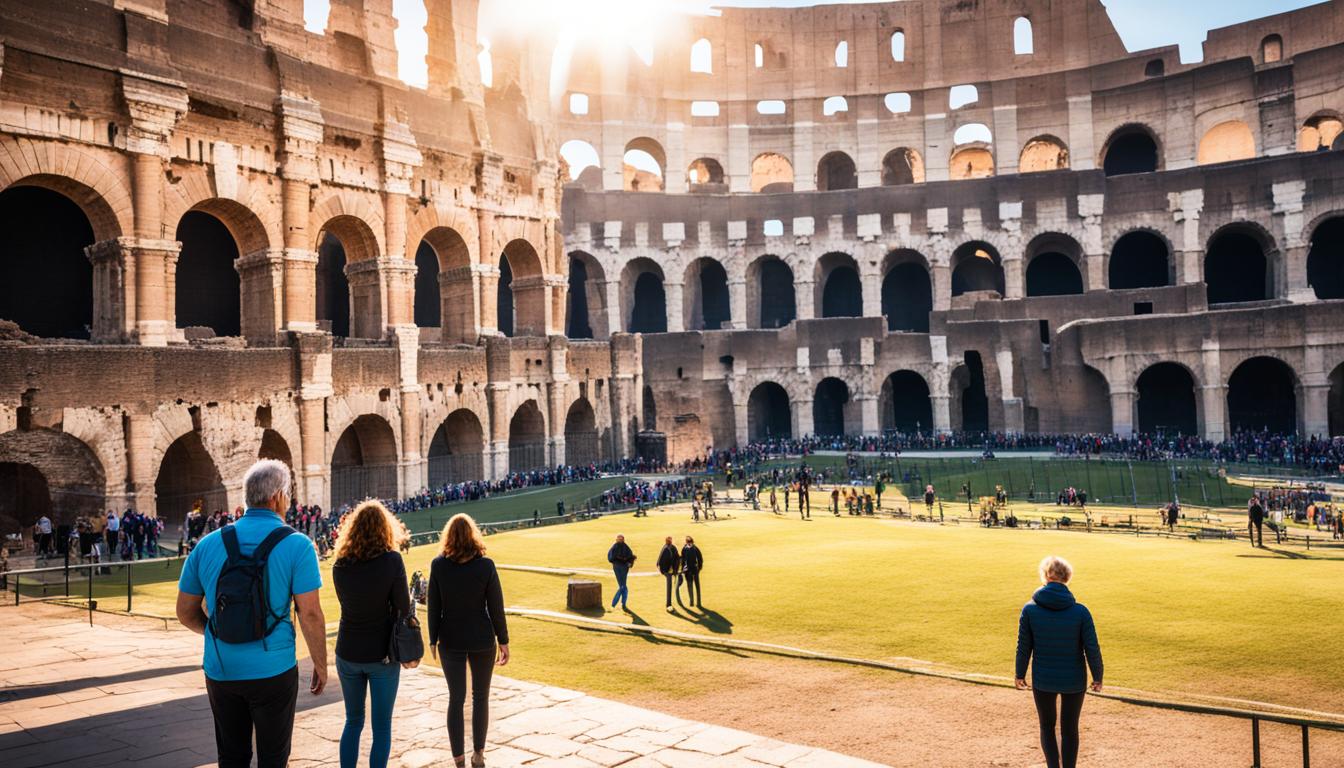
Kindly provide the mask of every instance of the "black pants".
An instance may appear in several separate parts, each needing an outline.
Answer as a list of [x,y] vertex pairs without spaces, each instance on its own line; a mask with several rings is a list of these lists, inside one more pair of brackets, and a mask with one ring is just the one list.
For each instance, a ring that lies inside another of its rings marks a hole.
[[684,575],[686,583],[688,596],[688,602],[693,605],[699,605],[702,600],[702,596],[700,588],[698,572],[693,572],[687,571]]
[[[1040,728],[1040,742],[1046,761],[1047,768],[1076,768],[1079,748],[1079,720],[1085,696],[1085,692],[1069,693],[1059,693],[1035,690],[1033,692]],[[1055,728],[1057,719],[1056,704],[1057,696],[1063,703],[1058,715],[1060,734],[1059,743],[1056,742]]]
[[[674,582],[677,577],[677,574],[664,574],[666,583],[666,606],[671,608],[674,588]],[[680,597],[679,591],[679,586],[677,586],[678,600]]]
[[464,756],[464,709],[467,690],[467,668],[470,666],[472,702],[472,735],[474,752],[484,752],[489,719],[488,707],[490,686],[495,658],[495,648],[473,651],[453,651],[440,647],[440,656],[450,693],[449,706],[447,712],[447,727],[453,756]]
[[1262,521],[1252,518],[1248,524],[1248,530],[1251,540],[1253,546],[1263,546],[1263,534]]
[[290,754],[299,678],[297,666],[272,678],[238,681],[218,681],[206,678],[207,692],[213,715],[219,768],[247,768],[251,763],[253,735],[255,730],[258,768],[282,767],[287,765]]

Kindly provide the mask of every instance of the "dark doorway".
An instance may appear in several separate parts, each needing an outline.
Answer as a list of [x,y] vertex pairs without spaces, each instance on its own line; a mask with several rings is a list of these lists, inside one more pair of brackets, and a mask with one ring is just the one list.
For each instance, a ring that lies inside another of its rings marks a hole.
[[1332,218],[1318,225],[1312,234],[1309,253],[1307,259],[1307,278],[1318,299],[1344,299],[1344,218]]
[[572,404],[567,414],[565,428],[565,452],[567,464],[581,466],[593,464],[601,460],[601,448],[594,410],[586,398],[581,397]]
[[952,259],[951,292],[954,297],[970,292],[981,291],[995,291],[1002,296],[1005,292],[1005,279],[999,256],[993,248],[983,243],[972,242],[961,245],[953,254]]
[[1137,411],[1139,432],[1147,434],[1198,435],[1197,414],[1193,377],[1185,368],[1175,363],[1157,363],[1144,371],[1139,377],[1136,387],[1138,394]]
[[1335,367],[1329,375],[1328,414],[1328,427],[1330,436],[1344,435],[1344,363]]
[[426,241],[422,240],[417,249],[415,256],[416,269],[414,303],[414,322],[418,327],[435,328],[441,326],[441,300],[440,296],[438,255],[432,246]]
[[932,288],[927,270],[921,264],[906,262],[897,265],[887,272],[882,285],[882,311],[887,320],[887,330],[923,333],[929,332],[929,315],[933,307]]
[[587,291],[588,272],[587,267],[581,259],[570,257],[569,262],[568,295],[566,322],[566,335],[573,339],[590,339],[594,336],[590,321]]
[[882,186],[908,185],[915,182],[913,165],[911,161],[911,151],[905,148],[899,148],[889,152],[883,159],[882,168]]
[[1028,297],[1041,296],[1075,295],[1083,293],[1083,284],[1081,275],[1075,262],[1065,254],[1056,252],[1045,252],[1032,258],[1026,270],[1026,292]]
[[93,271],[83,249],[95,241],[92,226],[81,208],[62,194],[41,187],[19,186],[0,191],[0,224],[7,236],[0,257],[0,318],[17,323],[22,330],[39,337],[89,339],[93,315]]
[[862,317],[862,291],[858,271],[851,266],[843,265],[832,269],[827,276],[822,298],[822,318],[843,317]]
[[1234,230],[1217,234],[1210,243],[1204,262],[1205,278],[1208,304],[1214,304],[1257,301],[1269,299],[1268,280],[1268,263],[1260,241],[1244,231]]
[[505,336],[510,337],[514,336],[514,296],[512,288],[512,268],[506,255],[500,258],[499,269],[500,273],[497,288],[496,305],[498,330]]
[[1104,175],[1109,176],[1151,172],[1156,171],[1158,164],[1158,152],[1156,143],[1152,136],[1142,128],[1130,127],[1119,131],[1113,135],[1108,145],[1103,163]]
[[1229,425],[1232,431],[1265,431],[1281,434],[1297,433],[1297,418],[1295,378],[1290,367],[1282,361],[1267,357],[1256,357],[1241,363],[1233,372],[1228,382],[1227,399]]
[[704,330],[716,330],[726,327],[730,321],[730,299],[726,271],[718,261],[711,259],[702,259],[699,263],[699,288],[701,300],[701,319]]
[[0,534],[17,534],[34,525],[42,515],[56,521],[46,476],[35,467],[27,463],[0,462]]
[[317,319],[335,336],[344,337],[349,335],[349,314],[350,310],[349,287],[345,272],[346,260],[345,250],[339,238],[329,232],[324,234],[318,250],[318,262],[316,270],[316,305]]
[[546,454],[545,428],[544,420],[535,400],[529,400],[518,408],[511,420],[509,434],[509,472],[524,472],[544,467],[549,463]]
[[748,411],[749,441],[761,441],[775,439],[788,439],[792,437],[790,401],[786,392],[778,383],[766,382],[757,386],[749,396]]
[[776,258],[770,258],[761,263],[759,271],[760,313],[760,327],[767,329],[784,327],[796,319],[796,303],[793,273],[786,263]]
[[428,458],[428,479],[431,487],[439,487],[445,484],[483,479],[483,430],[480,420],[471,410],[459,409],[452,412],[437,429],[431,441]]
[[854,161],[845,152],[832,152],[825,155],[818,164],[817,179],[817,191],[831,191],[857,188],[857,173]]
[[984,370],[980,354],[976,351],[965,351],[964,358],[967,374],[967,384],[961,395],[962,429],[969,432],[981,432],[988,431],[988,400],[985,385]]
[[155,483],[157,517],[170,524],[179,524],[185,521],[187,514],[199,502],[202,510],[207,513],[219,510],[227,511],[227,495],[216,465],[205,449],[199,433],[191,431],[176,439],[164,454]]
[[645,385],[642,395],[642,428],[645,430],[657,430],[657,408],[655,396],[651,386]]
[[331,461],[331,500],[333,507],[367,498],[390,500],[398,497],[398,475],[396,439],[390,424],[380,416],[366,413],[355,419],[341,434],[334,449]]
[[1162,238],[1152,232],[1142,231],[1131,231],[1117,240],[1111,253],[1108,272],[1108,286],[1112,289],[1132,289],[1168,286],[1172,283],[1168,246]]
[[665,294],[662,280],[658,275],[651,272],[642,272],[635,282],[633,306],[628,330],[632,333],[662,333],[667,331],[667,315]]
[[268,428],[263,431],[262,441],[258,453],[258,459],[272,459],[280,461],[290,468],[293,477],[293,468],[292,454],[288,445],[284,438],[276,431]]
[[813,406],[814,434],[820,436],[836,436],[846,434],[844,413],[845,407],[849,400],[849,390],[844,382],[836,378],[829,377],[822,380],[816,388]]
[[190,211],[183,215],[176,231],[176,238],[182,245],[176,272],[176,327],[209,327],[218,336],[240,336],[241,308],[240,278],[234,264],[239,255],[235,239],[222,221],[210,214],[200,211]]
[[912,371],[905,370],[892,373],[883,384],[881,395],[883,410],[883,429],[906,433],[929,432],[933,430],[932,406],[929,389],[923,377]]

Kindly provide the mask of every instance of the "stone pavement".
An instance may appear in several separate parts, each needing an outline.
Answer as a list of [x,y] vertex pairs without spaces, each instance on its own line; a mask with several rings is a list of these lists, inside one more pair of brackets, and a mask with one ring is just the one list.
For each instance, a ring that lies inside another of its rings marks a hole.
[[[10,768],[49,766],[202,766],[214,764],[212,724],[199,665],[200,638],[186,631],[157,621],[99,614],[90,628],[85,612],[36,604],[0,608],[0,765]],[[626,768],[862,768],[876,764],[834,753],[678,718],[572,691],[497,677],[492,691],[490,745],[487,755],[490,768],[622,766]],[[393,730],[393,765],[412,767],[451,765],[445,728],[447,688],[435,667],[403,672]],[[291,766],[335,765],[344,712],[334,671],[327,692],[315,698],[301,685]],[[367,756],[369,734],[366,726],[362,746]]]

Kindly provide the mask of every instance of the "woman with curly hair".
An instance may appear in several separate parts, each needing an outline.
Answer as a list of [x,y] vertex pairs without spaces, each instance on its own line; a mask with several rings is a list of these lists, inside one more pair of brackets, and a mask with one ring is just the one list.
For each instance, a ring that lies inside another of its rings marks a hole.
[[[366,688],[371,694],[373,740],[370,751],[370,767],[385,768],[391,749],[391,720],[399,682],[400,667],[387,656],[394,618],[411,614],[405,567],[398,547],[406,528],[377,500],[364,501],[342,519],[336,544],[333,580],[342,611],[336,645],[336,665],[347,715],[339,749],[341,768],[356,766],[365,716]],[[419,662],[409,662],[401,665],[413,669]]]
[[428,597],[428,629],[431,654],[442,654],[442,664],[450,692],[447,725],[452,752],[457,768],[465,767],[464,716],[468,665],[471,673],[472,705],[473,768],[483,768],[488,719],[488,703],[493,664],[506,665],[510,657],[501,586],[494,562],[485,556],[485,545],[474,520],[466,514],[456,514],[444,527],[441,537],[441,554],[432,561]]

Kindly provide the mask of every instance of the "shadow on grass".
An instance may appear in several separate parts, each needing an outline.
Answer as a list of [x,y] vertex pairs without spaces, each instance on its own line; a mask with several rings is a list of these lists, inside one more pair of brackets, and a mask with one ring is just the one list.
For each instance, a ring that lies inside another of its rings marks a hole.
[[732,648],[722,646],[712,643],[678,638],[660,637],[649,633],[639,632],[632,632],[622,629],[569,625],[582,632],[612,635],[637,635],[650,644],[657,646],[680,647],[719,653],[737,658],[748,658],[751,654]]
[[691,622],[717,634],[732,634],[733,623],[717,612],[700,606],[688,606],[683,602],[680,590],[675,595],[681,610],[672,614],[677,617]]
[[1262,559],[1266,558],[1281,559],[1308,560],[1344,561],[1344,553],[1319,553],[1283,549],[1270,546],[1262,546],[1252,553],[1244,553],[1236,556],[1240,558],[1253,558]]

